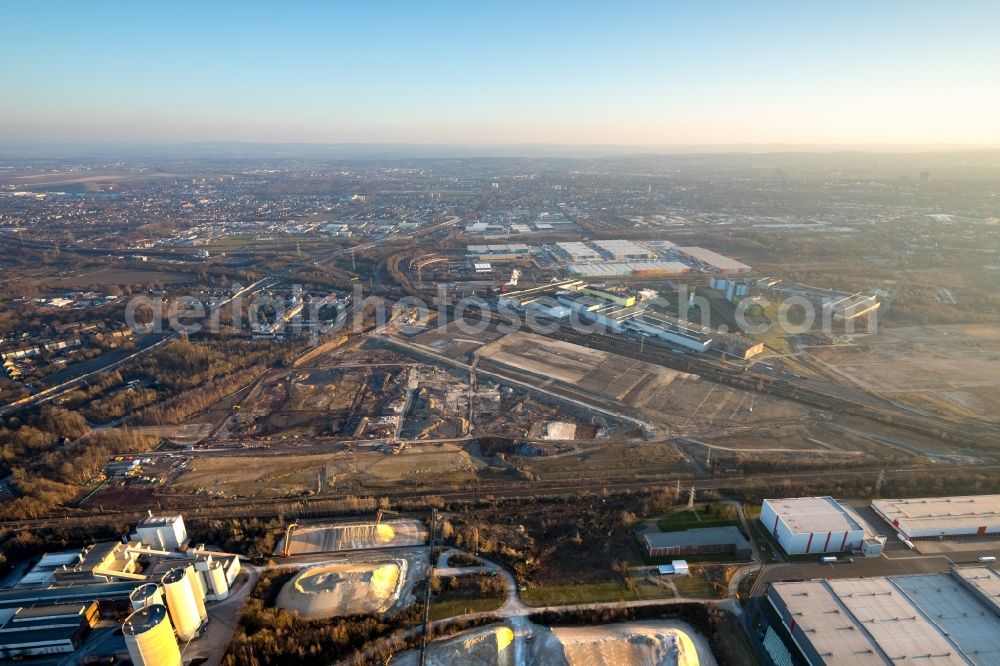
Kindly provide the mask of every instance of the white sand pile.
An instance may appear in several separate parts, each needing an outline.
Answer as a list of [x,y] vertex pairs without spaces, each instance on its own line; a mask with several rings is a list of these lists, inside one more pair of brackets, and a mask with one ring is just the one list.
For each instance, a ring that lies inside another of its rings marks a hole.
[[331,564],[306,569],[286,584],[279,593],[276,602],[278,607],[296,611],[308,618],[320,618],[371,613],[384,613],[394,605],[400,594],[407,566],[404,559],[388,562]]
[[710,652],[706,654],[707,646],[702,651],[701,658],[691,637],[688,633],[667,623],[652,622],[648,623],[626,623],[600,626],[553,628],[552,632],[562,644],[566,662],[571,666],[615,666],[619,665],[654,666],[707,666],[715,664]]
[[[427,537],[426,529],[419,521],[401,520],[377,524],[371,523],[347,524],[322,524],[298,527],[292,534],[289,555],[346,550],[356,550],[386,547],[399,547],[420,545],[424,544]],[[276,552],[280,553],[283,546],[283,540],[278,545]]]
[[[521,628],[516,632],[507,624],[490,626],[463,632],[451,638],[434,641],[427,648],[427,663],[433,666],[553,666],[717,666],[706,639],[681,621],[656,621],[549,629],[523,620],[516,624]],[[418,666],[419,652],[412,650],[399,655],[390,662],[391,666]]]
[[[514,632],[508,627],[501,624],[459,633],[456,637],[431,642],[427,649],[426,662],[427,666],[516,666],[514,650]],[[390,661],[391,666],[417,666],[419,659],[418,651],[409,651],[399,655]]]

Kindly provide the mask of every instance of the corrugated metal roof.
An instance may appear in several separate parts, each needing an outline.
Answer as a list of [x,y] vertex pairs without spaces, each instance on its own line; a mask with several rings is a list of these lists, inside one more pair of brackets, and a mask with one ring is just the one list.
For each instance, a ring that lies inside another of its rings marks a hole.
[[750,549],[750,544],[738,529],[732,525],[723,527],[697,528],[682,531],[647,533],[643,537],[650,548],[657,548],[685,547],[734,544],[739,549]]

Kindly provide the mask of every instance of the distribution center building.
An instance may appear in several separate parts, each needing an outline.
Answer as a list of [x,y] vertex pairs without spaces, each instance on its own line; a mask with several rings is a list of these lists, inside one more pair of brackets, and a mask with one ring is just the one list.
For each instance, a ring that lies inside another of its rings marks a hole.
[[760,522],[775,538],[788,555],[815,553],[857,552],[867,556],[877,556],[881,551],[886,539],[874,533],[857,513],[850,507],[839,503],[831,497],[806,497],[763,500]]
[[949,573],[864,578],[777,582],[769,586],[766,596],[805,661],[812,665],[838,665],[849,666],[873,664],[977,665],[986,666],[1000,663],[1000,622],[995,605],[967,583],[966,578],[984,576],[980,570],[965,572],[960,569]]
[[898,529],[901,534],[908,539],[951,537],[980,537],[1000,534],[1000,495],[876,500],[872,502],[872,509],[888,522]]

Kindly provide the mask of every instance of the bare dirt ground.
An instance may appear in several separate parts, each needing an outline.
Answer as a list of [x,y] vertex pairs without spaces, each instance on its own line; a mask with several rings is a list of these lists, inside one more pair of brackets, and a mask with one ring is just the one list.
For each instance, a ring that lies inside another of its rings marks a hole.
[[677,377],[684,374],[661,367],[529,333],[518,332],[507,336],[480,349],[480,356],[501,364],[551,378],[561,382],[579,387],[594,393],[622,401],[634,390],[648,391],[650,386],[667,385]]
[[374,422],[385,416],[396,418],[402,407],[405,379],[409,373],[405,367],[387,364],[340,367],[303,369],[274,376],[261,384],[244,400],[238,415],[240,434],[244,436],[260,436],[285,439],[319,434],[350,437],[359,436],[359,422]]
[[579,481],[592,480],[596,483],[612,483],[617,479],[625,478],[631,480],[640,475],[689,473],[690,469],[684,457],[673,444],[661,443],[635,442],[583,442],[558,448],[552,446],[536,447],[550,455],[516,457],[518,464],[529,470],[539,479],[545,481]]
[[280,497],[299,494],[316,489],[321,472],[330,463],[331,455],[314,454],[282,457],[270,456],[229,456],[197,457],[192,459],[187,469],[172,483],[172,487],[181,492],[194,492],[205,491],[233,496],[260,497]]
[[646,421],[665,425],[672,431],[694,434],[744,427],[770,427],[776,424],[807,422],[816,418],[815,411],[796,403],[706,381],[697,376],[528,333],[515,333],[484,346],[480,351],[481,358],[613,399]]
[[834,378],[847,380],[894,401],[927,411],[954,417],[1000,421],[996,406],[1000,401],[1000,326],[985,324],[883,328],[874,336],[856,337],[854,345],[810,348],[809,353]]
[[368,475],[382,481],[396,481],[438,475],[471,477],[477,466],[470,456],[458,445],[445,443],[434,445],[408,446],[399,454],[383,457],[365,469]]

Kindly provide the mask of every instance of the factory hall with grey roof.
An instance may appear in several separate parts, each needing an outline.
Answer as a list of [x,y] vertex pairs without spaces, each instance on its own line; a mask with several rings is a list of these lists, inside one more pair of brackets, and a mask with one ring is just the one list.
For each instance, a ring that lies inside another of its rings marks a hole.
[[772,583],[767,592],[767,599],[778,614],[784,627],[807,662],[815,666],[849,666],[870,664],[959,665],[989,666],[1000,664],[1000,616],[994,599],[988,601],[971,581],[995,581],[997,572],[976,568],[968,571],[956,570],[950,573],[885,577],[778,582]]

